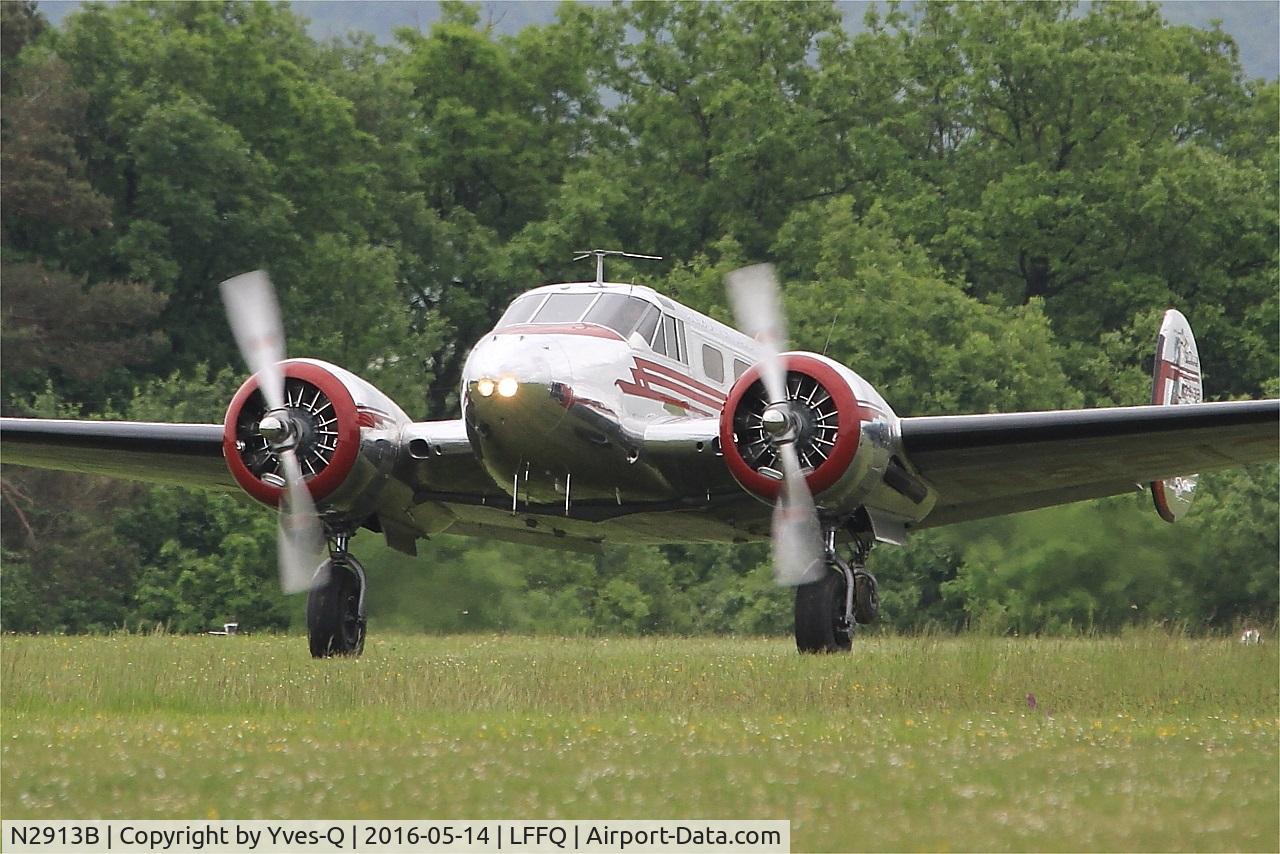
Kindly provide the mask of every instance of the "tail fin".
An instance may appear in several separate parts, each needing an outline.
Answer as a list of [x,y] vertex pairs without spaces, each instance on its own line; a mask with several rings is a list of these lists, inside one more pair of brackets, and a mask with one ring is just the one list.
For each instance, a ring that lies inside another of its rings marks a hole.
[[[1178,310],[1170,309],[1165,313],[1158,337],[1153,372],[1152,404],[1161,405],[1195,404],[1202,401],[1202,384],[1197,346],[1189,322]],[[1181,518],[1191,505],[1199,475],[1188,475],[1150,483],[1155,507],[1161,518],[1171,523]]]

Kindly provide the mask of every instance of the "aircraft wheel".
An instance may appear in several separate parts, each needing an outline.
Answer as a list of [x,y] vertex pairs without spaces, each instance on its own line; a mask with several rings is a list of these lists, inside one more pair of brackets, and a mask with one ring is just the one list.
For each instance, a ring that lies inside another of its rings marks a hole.
[[878,617],[879,603],[877,582],[873,575],[862,568],[854,569],[854,616],[857,623],[863,625],[868,625],[876,621]]
[[311,656],[318,658],[336,656],[358,656],[362,653],[365,639],[365,618],[362,612],[363,570],[355,559],[348,555],[336,560],[328,560],[329,575],[328,582],[310,590],[307,606],[307,623]]
[[809,584],[797,586],[795,601],[795,637],[798,650],[803,653],[844,652],[851,650],[853,627],[845,617],[847,584],[845,574],[833,566],[823,579]]

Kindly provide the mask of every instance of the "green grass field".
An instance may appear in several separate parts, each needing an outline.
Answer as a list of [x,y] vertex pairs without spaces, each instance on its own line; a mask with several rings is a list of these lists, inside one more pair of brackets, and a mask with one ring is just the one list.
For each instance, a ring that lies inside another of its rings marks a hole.
[[1259,646],[1145,633],[1114,639],[868,638],[849,656],[800,657],[785,640],[675,639],[645,640],[376,636],[361,660],[312,661],[300,637],[5,637],[0,648],[3,705],[0,810],[5,818],[790,818],[793,850],[1277,850],[1280,846],[1280,667],[1274,642]]

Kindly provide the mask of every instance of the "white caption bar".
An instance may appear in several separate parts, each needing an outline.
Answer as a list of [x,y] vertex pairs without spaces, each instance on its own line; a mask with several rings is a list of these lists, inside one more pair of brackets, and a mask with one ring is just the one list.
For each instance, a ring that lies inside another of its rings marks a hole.
[[632,852],[790,852],[790,821],[515,821],[511,820],[335,821],[124,821],[4,821],[0,849],[15,854],[26,852],[107,852],[183,854],[242,854],[248,852],[327,854],[331,852],[511,852],[515,854],[541,854],[545,852],[592,852],[596,854]]

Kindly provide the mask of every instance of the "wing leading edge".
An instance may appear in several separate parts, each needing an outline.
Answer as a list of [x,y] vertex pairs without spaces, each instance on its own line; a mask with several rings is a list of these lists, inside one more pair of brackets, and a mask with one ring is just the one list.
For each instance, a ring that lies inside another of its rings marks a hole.
[[936,506],[919,527],[929,527],[1134,491],[1150,481],[1251,463],[1275,462],[1280,451],[1280,399],[1173,406],[1139,406],[1070,411],[902,418],[901,443],[909,460],[939,494]]
[[235,491],[239,490],[225,463],[222,450],[223,426],[219,424],[178,424],[168,423],[2,418],[0,422],[0,462],[122,478],[139,481]]
[[[1280,400],[1171,405],[1069,411],[905,418],[901,420],[901,446],[910,463],[938,492],[938,503],[919,527],[929,527],[1133,491],[1154,480],[1250,463],[1275,462],[1280,451]],[[222,425],[2,418],[0,422],[0,462],[11,463],[158,483],[239,491],[222,458]],[[434,477],[479,488],[482,474],[459,429],[446,436],[420,434],[413,425],[405,438],[430,441]],[[646,445],[682,447],[695,438],[685,428],[670,436],[660,431],[645,436]],[[456,456],[455,467],[445,461]]]

